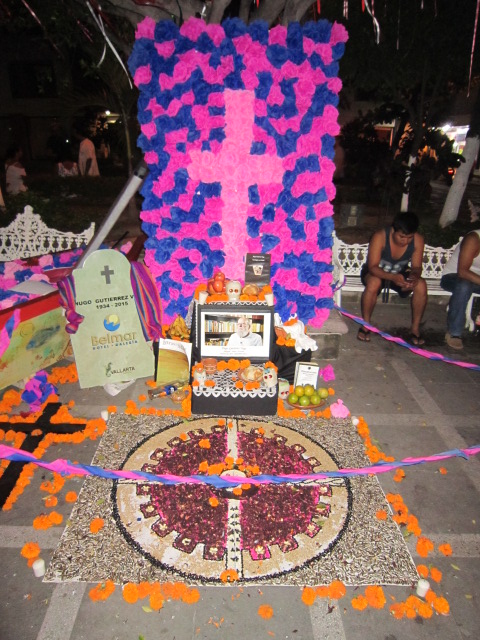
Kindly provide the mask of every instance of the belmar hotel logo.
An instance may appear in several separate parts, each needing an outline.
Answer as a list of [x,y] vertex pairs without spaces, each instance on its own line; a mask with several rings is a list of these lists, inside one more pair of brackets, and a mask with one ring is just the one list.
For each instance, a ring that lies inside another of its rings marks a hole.
[[138,342],[136,337],[137,333],[134,331],[122,333],[115,333],[120,327],[120,318],[115,314],[108,314],[103,321],[103,325],[107,332],[107,333],[101,336],[91,336],[91,340],[93,349],[104,349],[113,346],[117,347],[134,344]]
[[103,323],[106,330],[112,332],[118,330],[120,326],[120,320],[117,314],[110,314],[105,317],[105,318]]

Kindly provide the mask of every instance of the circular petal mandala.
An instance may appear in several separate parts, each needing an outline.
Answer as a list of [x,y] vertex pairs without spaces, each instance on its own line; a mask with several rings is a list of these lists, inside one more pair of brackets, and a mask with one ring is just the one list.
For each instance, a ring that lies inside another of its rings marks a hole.
[[295,570],[330,550],[342,535],[348,520],[350,497],[348,480],[310,481],[299,484],[263,485],[248,485],[249,474],[305,474],[339,469],[331,455],[315,442],[293,430],[275,423],[249,419],[231,419],[222,427],[214,417],[193,420],[186,439],[184,423],[169,428],[149,438],[130,454],[124,464],[123,469],[188,476],[211,472],[240,476],[241,491],[188,483],[172,486],[153,483],[118,481],[114,487],[117,521],[126,539],[153,563],[177,572],[186,577],[220,582],[221,572],[233,569],[243,581],[256,580]]

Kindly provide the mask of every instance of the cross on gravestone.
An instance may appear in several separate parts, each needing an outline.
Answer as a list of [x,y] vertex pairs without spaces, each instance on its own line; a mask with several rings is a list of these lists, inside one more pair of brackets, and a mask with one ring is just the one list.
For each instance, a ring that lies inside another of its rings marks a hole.
[[101,275],[105,277],[105,280],[107,285],[111,284],[110,276],[113,275],[114,275],[115,271],[110,269],[108,265],[105,265],[104,267],[104,271],[101,272]]
[[[28,434],[21,446],[21,451],[33,453],[39,443],[46,433],[67,434],[75,433],[84,429],[86,423],[76,424],[64,423],[66,424],[52,424],[50,420],[57,412],[62,405],[57,402],[47,404],[43,412],[35,423],[22,423],[18,422],[9,424],[8,429],[14,431]],[[14,488],[18,480],[25,463],[21,462],[10,462],[0,479],[0,509],[3,507],[11,492]],[[38,429],[43,432],[38,435],[33,435],[31,432]]]
[[[199,180],[206,183],[222,182],[222,199],[236,215],[244,218],[246,227],[246,218],[249,206],[248,187],[255,184],[281,184],[284,173],[283,161],[276,155],[252,155],[250,151],[253,140],[254,106],[254,92],[226,90],[224,94],[225,98],[225,137],[220,153],[215,154],[207,151],[192,150],[189,154],[192,162],[187,168],[191,180]],[[225,217],[221,223],[225,254],[233,276],[237,277],[244,267],[239,264],[232,264],[232,257],[238,255],[239,239],[234,227]],[[232,159],[235,160],[235,169],[232,171]],[[243,253],[247,252],[245,246]]]

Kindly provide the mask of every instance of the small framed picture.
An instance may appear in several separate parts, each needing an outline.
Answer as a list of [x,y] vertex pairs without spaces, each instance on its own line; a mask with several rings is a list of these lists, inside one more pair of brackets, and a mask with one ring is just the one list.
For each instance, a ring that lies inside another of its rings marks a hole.
[[312,364],[308,362],[297,362],[295,371],[294,386],[301,385],[303,386],[309,384],[316,388],[317,388],[317,384],[320,367],[319,365]]

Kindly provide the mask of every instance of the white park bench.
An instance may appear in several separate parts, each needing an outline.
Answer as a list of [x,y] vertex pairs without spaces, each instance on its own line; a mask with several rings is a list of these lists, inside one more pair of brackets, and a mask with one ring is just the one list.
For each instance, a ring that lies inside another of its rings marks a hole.
[[87,229],[80,233],[64,232],[47,227],[38,214],[33,213],[32,206],[26,205],[23,213],[19,213],[13,221],[6,227],[0,229],[0,262],[5,262],[17,259],[23,259],[76,249],[88,244],[94,235],[95,231],[95,225],[93,221]]
[[[334,268],[333,273],[333,281],[337,289],[334,294],[334,303],[340,307],[342,292],[362,292],[364,288],[360,277],[363,264],[366,263],[368,251],[368,243],[362,244],[358,243],[348,244],[338,238],[334,232],[333,236],[332,259]],[[451,293],[441,288],[440,283],[444,266],[459,243],[449,248],[435,247],[425,244],[422,277],[427,281],[428,296],[450,296]],[[474,323],[471,317],[471,312],[474,294],[470,298],[467,310],[467,327],[471,332],[474,328]]]

